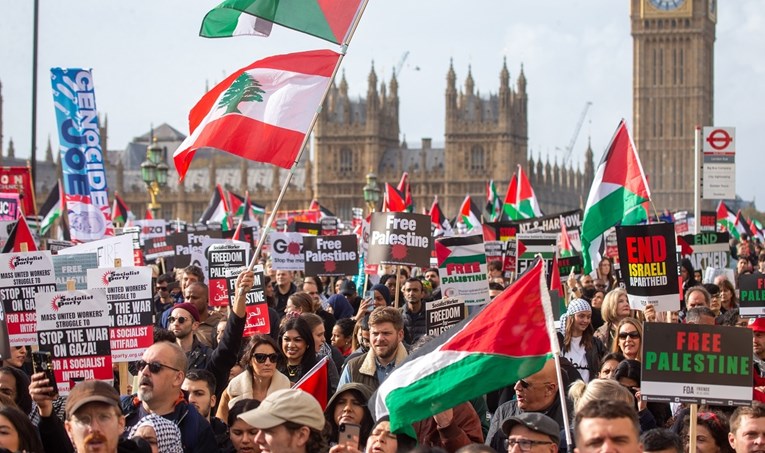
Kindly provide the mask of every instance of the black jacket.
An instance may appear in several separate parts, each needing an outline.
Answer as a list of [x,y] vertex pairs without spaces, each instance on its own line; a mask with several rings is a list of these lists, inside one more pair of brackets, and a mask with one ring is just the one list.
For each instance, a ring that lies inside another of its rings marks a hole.
[[245,319],[232,314],[227,323],[222,340],[214,350],[194,338],[192,349],[187,355],[188,363],[188,370],[203,369],[211,372],[216,377],[216,395],[219,399],[228,382],[228,378],[231,368],[236,364],[238,353],[241,347],[243,333],[245,325]]

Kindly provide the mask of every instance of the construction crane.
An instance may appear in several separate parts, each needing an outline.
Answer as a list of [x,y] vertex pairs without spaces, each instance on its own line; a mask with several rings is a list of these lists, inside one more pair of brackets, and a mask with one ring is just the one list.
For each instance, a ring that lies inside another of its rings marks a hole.
[[395,73],[398,77],[400,74],[404,64],[408,57],[410,52],[409,51],[405,51],[402,55],[395,69]]
[[582,126],[592,102],[587,101],[581,113],[577,124],[573,134],[568,145],[565,150],[566,154],[563,160],[563,166],[565,167],[569,162],[571,158],[574,147]]

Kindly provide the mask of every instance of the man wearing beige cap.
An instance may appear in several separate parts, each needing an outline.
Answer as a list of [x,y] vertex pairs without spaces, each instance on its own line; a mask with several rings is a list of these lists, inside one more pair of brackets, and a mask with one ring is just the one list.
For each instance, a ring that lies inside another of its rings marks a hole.
[[261,451],[267,451],[273,453],[304,453],[326,451],[327,445],[327,440],[322,434],[326,422],[320,405],[314,397],[304,391],[295,389],[285,389],[276,391],[267,396],[256,409],[240,414],[239,418],[258,430],[255,441]]
[[65,429],[78,452],[100,451],[110,453],[117,452],[120,435],[124,432],[125,420],[119,405],[119,396],[115,389],[107,383],[102,381],[84,381],[79,383],[70,391],[65,408],[66,416]]

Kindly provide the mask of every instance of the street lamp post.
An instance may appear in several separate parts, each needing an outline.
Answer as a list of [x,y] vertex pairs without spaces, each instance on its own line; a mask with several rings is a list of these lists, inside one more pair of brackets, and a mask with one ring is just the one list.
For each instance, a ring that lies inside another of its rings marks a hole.
[[157,201],[157,196],[162,188],[167,185],[167,181],[169,168],[165,161],[162,148],[158,145],[156,137],[153,137],[152,142],[147,148],[146,159],[141,165],[141,173],[142,179],[146,185],[151,200],[148,207],[151,211],[154,218],[160,218],[160,210],[161,206]]
[[380,198],[380,190],[377,183],[377,178],[376,174],[370,171],[366,176],[367,185],[363,189],[364,199],[367,204],[370,213],[375,212],[377,204]]

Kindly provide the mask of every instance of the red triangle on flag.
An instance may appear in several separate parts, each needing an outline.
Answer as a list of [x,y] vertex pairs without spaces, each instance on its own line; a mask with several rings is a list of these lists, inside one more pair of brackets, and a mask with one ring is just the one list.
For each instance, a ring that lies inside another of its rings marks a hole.
[[517,241],[517,256],[521,256],[525,253],[527,248],[522,241],[518,240]]
[[[38,247],[30,230],[27,222],[24,216],[20,216],[17,221],[12,230],[5,245],[3,246],[2,253],[16,253],[37,251]],[[21,244],[26,244],[26,247],[25,247]]]
[[328,402],[328,359],[324,357],[307,373],[297,382],[293,386],[293,388],[303,390],[315,397],[320,404],[323,411],[326,407]]
[[551,266],[552,266],[550,281],[549,285],[551,291],[557,291],[560,297],[564,297],[565,294],[561,283],[560,272],[558,265],[557,253],[554,253],[552,262]]
[[629,134],[625,121],[623,119],[619,125],[606,154],[604,157],[605,165],[602,182],[623,186],[629,191],[645,199],[650,198],[647,182],[644,177],[644,173],[633,142]]
[[690,255],[693,253],[693,249],[687,241],[681,236],[677,236],[677,243],[680,247],[681,253],[681,255]]

